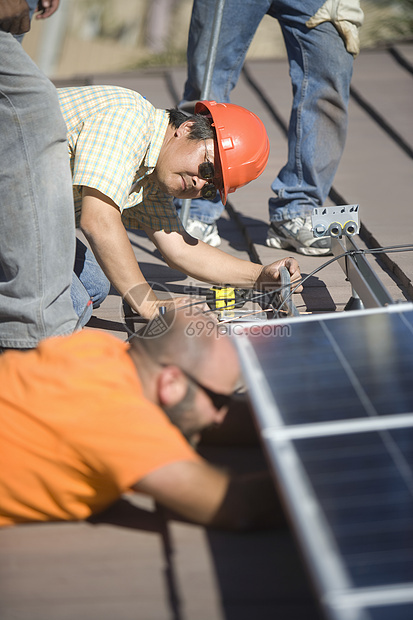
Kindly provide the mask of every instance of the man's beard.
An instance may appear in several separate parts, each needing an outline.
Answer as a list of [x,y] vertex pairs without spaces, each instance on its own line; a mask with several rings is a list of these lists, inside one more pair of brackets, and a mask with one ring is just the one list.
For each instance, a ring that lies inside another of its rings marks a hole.
[[187,390],[183,398],[173,406],[163,407],[163,409],[171,421],[181,432],[191,445],[196,444],[199,440],[200,431],[205,430],[197,424],[191,419],[186,419],[186,416],[189,410],[191,416],[193,415],[195,395],[197,388],[189,381]]

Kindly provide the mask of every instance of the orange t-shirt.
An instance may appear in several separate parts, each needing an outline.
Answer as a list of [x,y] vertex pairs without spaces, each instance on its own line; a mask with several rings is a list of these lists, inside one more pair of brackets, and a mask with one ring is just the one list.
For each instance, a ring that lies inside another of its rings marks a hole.
[[10,351],[0,356],[0,526],[30,521],[69,520],[84,519],[110,505],[126,490],[150,472],[171,462],[200,459],[160,408],[144,398],[135,366],[127,353],[127,345],[110,335],[88,331],[83,331],[71,336],[54,338],[42,342],[37,349],[29,352]]

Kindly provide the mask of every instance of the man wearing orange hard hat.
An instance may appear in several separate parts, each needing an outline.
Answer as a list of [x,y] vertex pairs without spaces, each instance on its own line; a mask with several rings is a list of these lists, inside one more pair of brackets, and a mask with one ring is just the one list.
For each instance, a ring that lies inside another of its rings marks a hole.
[[228,194],[256,179],[265,169],[269,154],[269,140],[264,126],[260,119],[253,113],[240,106],[227,103],[217,103],[213,101],[199,101],[195,107],[195,113],[209,115],[215,132],[215,141],[218,151],[218,159],[215,166],[221,182],[218,187],[223,204],[225,205]]
[[169,307],[184,300],[160,300],[143,276],[124,227],[143,229],[159,250],[169,266],[203,282],[255,289],[279,284],[279,266],[287,266],[293,279],[299,277],[298,264],[293,258],[286,258],[266,266],[239,259],[195,239],[184,230],[173,203],[173,198],[189,199],[214,195],[218,189],[224,204],[229,193],[257,178],[265,169],[269,153],[269,142],[264,125],[257,116],[239,105],[199,101],[192,116],[176,108],[168,110],[157,109],[137,92],[109,85],[58,89],[60,104],[67,126],[77,222],[89,242],[92,252],[78,240],[72,295],[74,306],[82,325],[87,322],[92,311],[89,299],[96,305],[104,299],[111,283],[135,311],[147,319],[155,316],[161,306]]

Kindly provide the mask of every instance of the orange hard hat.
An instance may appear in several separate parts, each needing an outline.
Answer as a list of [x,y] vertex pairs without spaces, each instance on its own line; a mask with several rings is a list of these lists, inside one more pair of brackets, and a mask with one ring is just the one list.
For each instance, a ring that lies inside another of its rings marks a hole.
[[240,106],[228,103],[217,103],[213,101],[198,101],[195,106],[195,113],[206,114],[212,117],[212,125],[215,129],[219,160],[215,157],[215,167],[217,172],[222,178],[222,186],[219,190],[223,204],[225,204],[228,194],[256,179],[264,170],[269,156],[269,140],[263,123],[255,114]]

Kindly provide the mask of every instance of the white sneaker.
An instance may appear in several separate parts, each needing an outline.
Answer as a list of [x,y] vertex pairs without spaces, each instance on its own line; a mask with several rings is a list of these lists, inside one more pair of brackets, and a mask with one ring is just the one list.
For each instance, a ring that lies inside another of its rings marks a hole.
[[289,220],[278,222],[272,221],[268,230],[266,242],[266,246],[282,249],[293,248],[298,252],[305,255],[326,255],[331,253],[331,241],[330,237],[314,237],[312,230],[311,216],[306,217],[299,217]]
[[188,219],[186,227],[186,231],[192,236],[214,247],[218,247],[221,243],[221,239],[219,235],[216,223],[210,224],[205,223],[195,219]]

